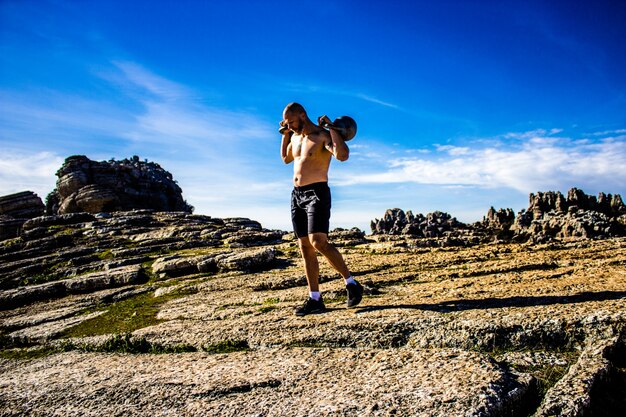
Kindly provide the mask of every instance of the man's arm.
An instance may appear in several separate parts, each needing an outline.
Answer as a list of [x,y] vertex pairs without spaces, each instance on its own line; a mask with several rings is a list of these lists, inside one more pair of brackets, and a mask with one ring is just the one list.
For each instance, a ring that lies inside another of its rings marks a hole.
[[326,148],[330,151],[337,160],[342,161],[346,161],[349,157],[349,149],[346,143],[343,138],[338,132],[333,129],[330,129],[330,141],[326,143]]
[[292,150],[291,137],[293,133],[291,130],[286,130],[283,134],[282,138],[281,149],[281,157],[285,164],[291,163],[294,159]]

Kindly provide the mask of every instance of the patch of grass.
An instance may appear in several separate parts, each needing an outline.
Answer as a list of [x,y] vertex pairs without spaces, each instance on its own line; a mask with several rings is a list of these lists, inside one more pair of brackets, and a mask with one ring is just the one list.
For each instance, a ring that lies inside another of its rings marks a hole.
[[517,371],[530,374],[536,378],[537,384],[538,395],[542,398],[546,395],[547,391],[559,381],[565,374],[569,368],[570,364],[565,365],[557,365],[535,366],[513,366]]
[[20,245],[24,243],[23,239],[22,237],[19,237],[10,239],[0,241],[0,246],[4,248],[8,248],[14,246]]
[[263,301],[263,304],[266,305],[270,305],[277,304],[280,302],[280,298],[274,297],[276,298],[269,298]]
[[227,340],[208,345],[202,347],[203,351],[214,354],[225,353],[229,353],[241,351],[245,351],[250,350],[248,342],[244,340]]
[[0,350],[0,358],[6,359],[17,360],[30,360],[37,359],[61,352],[60,348],[56,348],[48,346],[40,346],[35,348],[20,348],[4,349]]
[[263,306],[258,309],[259,312],[262,313],[266,313],[274,310],[278,308],[278,307],[273,305],[269,305],[267,306]]
[[141,266],[145,273],[148,278],[148,283],[152,283],[156,282],[161,281],[169,278],[161,278],[156,274],[152,271],[152,266],[155,261],[156,260],[148,260],[150,261],[142,262]]
[[113,258],[114,256],[111,249],[107,249],[102,251],[97,254],[98,258],[102,260],[108,260]]
[[166,346],[158,344],[149,343],[145,338],[138,338],[134,337],[129,333],[123,334],[116,334],[104,343],[100,345],[77,344],[70,342],[63,345],[63,350],[78,350],[86,352],[128,353],[133,354],[163,354],[180,353],[195,352],[198,350],[195,347],[187,344],[181,344],[173,346]]
[[38,273],[40,274],[33,274],[27,277],[23,278],[19,280],[18,286],[24,286],[41,284],[50,281],[54,280],[54,277],[52,277],[46,274]]
[[155,297],[150,293],[138,295],[111,305],[98,307],[94,311],[108,310],[107,312],[101,315],[80,323],[75,326],[68,329],[64,332],[63,337],[83,337],[107,334],[119,334],[130,333],[138,329],[158,324],[164,321],[156,318],[158,312],[161,305],[170,300],[180,297],[181,295],[174,293],[167,294],[160,297]]
[[558,354],[559,358],[565,361],[565,364],[526,365],[512,364],[502,363],[509,366],[519,372],[526,373],[531,375],[537,379],[537,393],[541,399],[546,395],[547,391],[559,381],[565,374],[571,365],[575,363],[579,356],[579,352],[571,350],[560,349],[553,349],[547,350],[539,348],[532,349],[508,348],[499,347],[487,352],[478,348],[476,351],[481,351],[494,358],[508,352],[549,352]]

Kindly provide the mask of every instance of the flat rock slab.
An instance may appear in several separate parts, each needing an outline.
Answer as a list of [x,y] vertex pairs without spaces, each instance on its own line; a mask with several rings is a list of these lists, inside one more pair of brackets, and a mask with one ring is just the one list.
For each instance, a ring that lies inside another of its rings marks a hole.
[[14,308],[33,303],[36,301],[57,298],[70,294],[80,294],[93,292],[109,288],[138,283],[143,280],[144,274],[141,266],[135,265],[131,265],[118,268],[95,272],[72,278],[45,283],[43,284],[21,287],[4,291],[0,291],[0,309],[7,309]]
[[524,375],[510,374],[483,354],[452,349],[422,350],[315,349],[293,348],[289,349],[270,349],[222,354],[197,353],[162,355],[135,355],[68,352],[28,362],[0,361],[0,403],[4,404],[5,415],[76,416],[143,416],[147,415],[198,416],[376,416],[397,415],[428,416],[495,416],[522,400],[529,391],[530,379]]

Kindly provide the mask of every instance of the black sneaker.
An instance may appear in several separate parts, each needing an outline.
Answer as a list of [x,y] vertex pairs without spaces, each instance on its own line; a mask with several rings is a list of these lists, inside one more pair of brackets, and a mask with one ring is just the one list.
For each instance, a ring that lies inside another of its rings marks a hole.
[[356,282],[355,284],[348,284],[346,287],[348,295],[347,300],[347,307],[349,308],[357,306],[361,302],[363,294],[363,287],[360,283]]
[[295,316],[303,316],[309,314],[313,314],[322,313],[326,311],[326,309],[322,298],[317,301],[309,297],[302,306],[295,309]]

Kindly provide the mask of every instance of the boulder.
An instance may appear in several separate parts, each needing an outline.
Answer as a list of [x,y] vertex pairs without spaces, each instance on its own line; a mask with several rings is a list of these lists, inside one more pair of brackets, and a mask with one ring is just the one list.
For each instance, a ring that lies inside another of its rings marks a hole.
[[48,197],[46,210],[51,214],[60,214],[80,212],[94,213],[124,211],[136,209],[152,209],[158,211],[177,211],[190,213],[193,208],[182,199],[182,191],[170,173],[161,168],[158,164],[146,161],[140,161],[137,156],[120,161],[93,161],[85,156],[70,156],[56,174],[58,178],[56,188]]
[[276,257],[276,249],[272,247],[246,251],[228,255],[221,255],[216,258],[218,268],[223,271],[229,271],[233,270],[242,271],[251,271],[263,269],[271,265],[274,261]]
[[514,223],[515,219],[515,215],[512,209],[509,208],[505,209],[499,209],[497,212],[492,205],[487,214],[483,219],[483,223],[486,227],[496,229],[502,229],[510,227]]
[[27,219],[43,215],[45,210],[45,207],[41,199],[34,193],[30,191],[26,191],[0,197],[0,241],[17,237],[20,235],[23,225]]
[[18,219],[28,219],[43,215],[45,210],[45,207],[40,197],[30,191],[26,191],[0,197],[0,215],[9,216]]
[[178,255],[169,256],[160,258],[155,261],[152,266],[152,272],[156,274],[165,274],[168,276],[178,276],[200,272],[205,273],[209,272],[228,271],[252,271],[264,269],[271,266],[276,257],[276,249],[273,247],[242,251],[240,252],[233,251],[217,252],[205,255],[185,257]]

